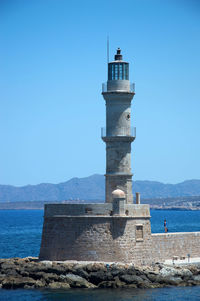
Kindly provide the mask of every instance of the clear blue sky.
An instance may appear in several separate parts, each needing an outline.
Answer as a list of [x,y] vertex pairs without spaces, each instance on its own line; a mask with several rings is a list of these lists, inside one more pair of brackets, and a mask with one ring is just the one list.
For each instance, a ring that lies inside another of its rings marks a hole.
[[130,61],[130,78],[136,85],[136,93],[132,107],[132,125],[137,127],[137,139],[132,145],[132,168],[135,180],[155,180],[167,183],[176,183],[189,179],[200,179],[200,2],[196,0],[124,0],[78,1],[56,0],[0,0],[0,131],[0,184],[22,185],[46,182],[57,183],[66,181],[73,177],[83,177],[98,173],[105,174],[105,145],[100,137],[100,128],[105,125],[105,104],[101,94],[101,84],[107,80],[106,51],[106,38],[110,35],[110,58],[112,58],[117,47],[121,47],[125,60]]

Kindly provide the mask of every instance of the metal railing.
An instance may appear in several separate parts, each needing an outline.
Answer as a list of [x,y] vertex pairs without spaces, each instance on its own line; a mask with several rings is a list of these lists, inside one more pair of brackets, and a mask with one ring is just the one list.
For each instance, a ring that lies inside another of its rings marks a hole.
[[[125,92],[134,93],[135,91],[135,83],[130,83],[130,89],[128,90],[122,90],[120,91]],[[115,91],[108,90],[107,86],[107,82],[106,82],[102,84],[102,90],[103,94],[105,92],[113,92]],[[119,91],[121,90],[116,90]]]
[[117,137],[121,137],[125,136],[124,137],[128,136],[132,137],[136,137],[136,127],[132,127],[128,128],[129,127],[123,127],[111,129],[106,129],[106,127],[102,127],[101,130],[101,137],[112,137],[112,136],[114,137],[119,136]]

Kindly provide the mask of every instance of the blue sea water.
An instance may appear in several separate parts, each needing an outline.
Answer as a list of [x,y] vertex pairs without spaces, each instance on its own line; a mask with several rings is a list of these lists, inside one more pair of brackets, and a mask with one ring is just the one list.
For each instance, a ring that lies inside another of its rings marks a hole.
[[59,290],[51,291],[53,290],[8,290],[0,290],[0,301],[13,301],[17,300],[24,301],[28,301],[32,300],[37,301],[200,301],[200,287],[196,286],[197,287],[175,287],[156,289],[100,289],[93,290],[81,289]]
[[[139,290],[141,289],[105,290],[70,290],[66,291],[34,290],[0,290],[0,301],[13,300],[18,300],[25,301],[34,300],[38,301],[45,300],[90,301],[105,301],[127,301],[136,300],[140,301],[147,300],[163,301],[167,300],[180,301],[185,300],[200,301],[200,287],[196,287],[187,287],[151,289]],[[0,258],[38,256],[40,247],[43,219],[43,210],[0,210]],[[166,218],[169,232],[179,232],[200,231],[200,211],[183,211],[161,210],[151,210],[151,221],[152,233],[162,233],[164,229],[163,222]]]

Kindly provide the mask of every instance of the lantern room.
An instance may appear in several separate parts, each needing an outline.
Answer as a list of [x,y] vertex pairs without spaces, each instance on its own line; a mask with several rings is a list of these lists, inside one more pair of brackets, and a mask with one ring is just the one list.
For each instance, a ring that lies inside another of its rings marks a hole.
[[108,80],[129,80],[129,63],[123,61],[122,57],[121,50],[120,48],[117,49],[117,53],[115,56],[115,61],[108,63]]

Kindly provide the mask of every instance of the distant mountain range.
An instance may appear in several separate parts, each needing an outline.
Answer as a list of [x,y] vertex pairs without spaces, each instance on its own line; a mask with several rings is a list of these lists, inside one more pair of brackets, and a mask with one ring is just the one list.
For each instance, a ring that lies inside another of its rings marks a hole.
[[[55,184],[44,183],[36,185],[29,185],[21,187],[17,187],[9,185],[0,185],[0,202],[12,202],[35,201],[52,201],[75,200],[97,200],[101,201],[105,199],[105,181],[104,176],[95,174],[91,176],[83,178],[73,178],[63,183]],[[140,192],[143,199],[158,198],[162,198],[190,196],[200,196],[200,180],[189,180],[176,184],[164,184],[160,182],[152,181],[133,181],[133,193]]]

